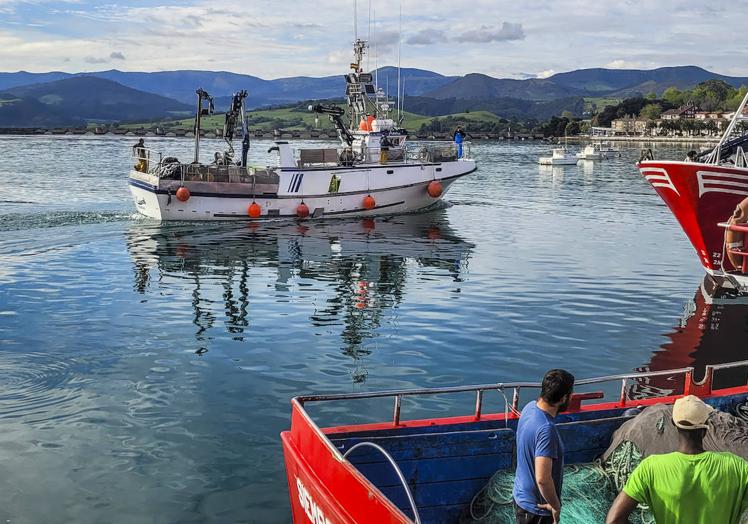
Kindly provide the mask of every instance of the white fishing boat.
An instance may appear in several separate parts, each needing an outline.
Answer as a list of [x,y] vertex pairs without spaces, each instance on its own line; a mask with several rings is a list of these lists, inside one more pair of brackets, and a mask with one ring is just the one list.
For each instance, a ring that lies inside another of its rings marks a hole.
[[600,153],[604,159],[619,158],[622,156],[621,149],[614,147],[610,144],[606,145],[600,142],[599,147]]
[[552,155],[548,157],[540,157],[538,160],[538,164],[543,165],[576,165],[578,160],[574,154],[569,152],[564,148],[556,148],[552,150]]
[[[134,148],[136,166],[129,173],[129,184],[138,212],[150,217],[163,220],[213,220],[358,216],[369,216],[417,211],[432,206],[442,198],[456,180],[476,170],[476,163],[471,157],[469,143],[407,143],[407,132],[402,127],[402,111],[391,111],[392,103],[370,74],[361,69],[368,42],[356,38],[351,72],[346,75],[346,109],[336,105],[317,104],[309,108],[316,113],[328,115],[341,139],[338,147],[295,150],[289,142],[276,141],[270,149],[278,154],[277,166],[252,167],[247,164],[249,141],[244,104],[247,92],[235,93],[222,133],[227,143],[227,151],[214,153],[213,163],[202,163],[200,157],[200,118],[212,112],[212,97],[200,88],[197,92],[197,106],[194,161],[187,163],[141,146]],[[238,123],[243,133],[241,160],[235,161],[232,140]]]
[[603,154],[599,146],[594,144],[587,144],[582,151],[576,154],[576,158],[579,160],[601,160],[606,157]]

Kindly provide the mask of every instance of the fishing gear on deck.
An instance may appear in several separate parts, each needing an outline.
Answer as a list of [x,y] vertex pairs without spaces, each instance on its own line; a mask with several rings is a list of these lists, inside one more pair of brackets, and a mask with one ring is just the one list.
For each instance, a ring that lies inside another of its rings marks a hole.
[[341,139],[345,141],[349,146],[353,144],[354,138],[341,118],[346,113],[343,109],[334,105],[316,104],[309,106],[309,110],[321,114],[327,114],[332,122],[334,123]]

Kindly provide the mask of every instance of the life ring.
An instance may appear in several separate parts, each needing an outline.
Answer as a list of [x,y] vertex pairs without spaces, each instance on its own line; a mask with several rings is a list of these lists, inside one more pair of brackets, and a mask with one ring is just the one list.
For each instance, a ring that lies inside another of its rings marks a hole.
[[[742,269],[743,256],[731,253],[731,250],[744,250],[744,233],[737,231],[726,229],[725,234],[725,248],[727,258],[734,269]],[[744,224],[748,223],[748,198],[744,198],[737,206],[733,214],[728,221],[729,225]]]

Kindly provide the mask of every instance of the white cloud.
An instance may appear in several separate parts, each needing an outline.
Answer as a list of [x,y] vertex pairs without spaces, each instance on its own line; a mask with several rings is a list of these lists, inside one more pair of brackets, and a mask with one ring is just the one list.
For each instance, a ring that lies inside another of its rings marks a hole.
[[444,31],[436,29],[423,29],[407,38],[406,43],[410,45],[430,45],[446,43],[448,39]]
[[548,78],[556,74],[556,71],[552,69],[548,69],[537,73],[536,77],[540,79],[543,79]]
[[501,42],[506,41],[521,40],[525,38],[525,34],[521,23],[503,22],[500,27],[482,26],[478,29],[468,30],[457,36],[454,40],[458,42],[486,43],[493,42]]
[[618,59],[607,63],[604,67],[611,69],[646,69],[654,67],[651,62],[634,61]]
[[[344,73],[351,58],[350,43],[353,39],[352,2],[348,0],[289,0],[277,3],[268,11],[266,3],[250,2],[240,5],[228,0],[203,0],[150,6],[139,0],[124,0],[117,4],[80,0],[69,2],[33,0],[34,9],[21,8],[22,0],[0,0],[0,69],[41,71],[62,70],[73,72],[91,69],[90,59],[118,60],[111,53],[120,53],[128,59],[117,63],[124,70],[220,69],[270,78],[301,75],[321,76]],[[656,2],[594,2],[590,0],[567,0],[523,2],[488,0],[458,0],[429,3],[427,11],[417,2],[403,2],[403,66],[424,68],[451,75],[478,72],[515,77],[518,71],[540,71],[539,77],[551,72],[593,67],[654,67],[693,64],[718,72],[748,76],[741,46],[724,47],[724,34],[741,34],[743,23],[726,0],[712,0],[706,9],[702,0],[663,0]],[[378,65],[396,64],[400,0],[376,0],[376,23],[371,29],[378,43]],[[365,2],[359,2],[359,36],[368,35]]]

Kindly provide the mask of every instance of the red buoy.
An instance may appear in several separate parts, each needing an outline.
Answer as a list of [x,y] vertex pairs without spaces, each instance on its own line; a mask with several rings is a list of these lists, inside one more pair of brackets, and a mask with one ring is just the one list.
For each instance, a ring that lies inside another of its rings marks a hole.
[[443,186],[439,181],[433,180],[428,184],[427,189],[428,194],[433,198],[437,198],[441,196],[443,191]]
[[363,200],[363,207],[368,210],[369,210],[373,209],[376,205],[375,199],[370,195],[367,195]]
[[369,233],[375,229],[375,220],[372,218],[366,218],[362,220],[362,226],[365,232]]
[[303,218],[305,218],[309,216],[310,212],[308,206],[303,202],[301,202],[297,207],[296,212],[298,217]]
[[182,186],[177,189],[176,193],[176,197],[179,201],[184,202],[188,201],[190,197],[190,192],[186,187]]
[[249,217],[252,218],[259,218],[261,215],[262,211],[260,205],[253,201],[248,207],[247,212]]

